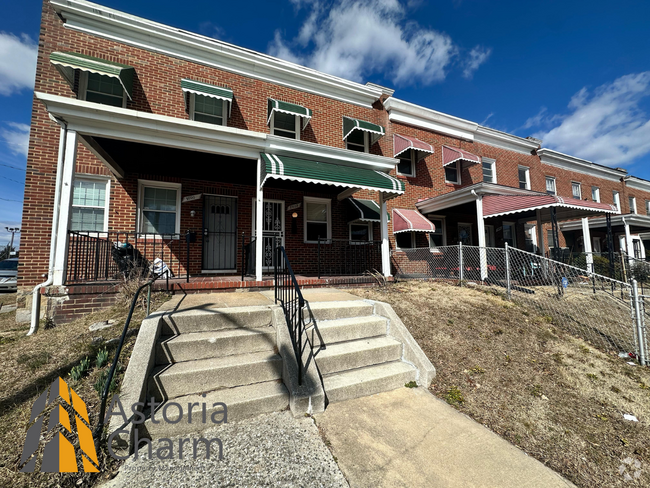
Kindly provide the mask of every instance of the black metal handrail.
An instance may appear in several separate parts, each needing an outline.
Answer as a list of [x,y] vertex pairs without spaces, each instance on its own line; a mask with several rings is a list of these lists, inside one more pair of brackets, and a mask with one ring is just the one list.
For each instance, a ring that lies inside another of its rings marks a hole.
[[246,276],[251,275],[255,276],[255,255],[256,237],[253,235],[248,235],[242,232],[241,236],[241,263],[242,267],[241,276],[241,280],[244,281]]
[[304,317],[303,313],[306,303],[303,296],[291,266],[283,245],[276,247],[276,259],[274,268],[275,280],[275,301],[281,303],[291,338],[292,344],[296,358],[298,370],[298,384],[302,386],[305,366],[303,362],[303,354],[308,342],[306,338]]
[[138,288],[132,300],[129,311],[117,348],[116,353],[107,377],[103,390],[101,398],[100,411],[96,428],[93,433],[93,438],[97,438],[101,434],[104,423],[104,419],[106,407],[106,402],[110,387],[119,359],[136,304],[140,293],[144,288],[149,287],[161,276],[157,274],[154,278]]

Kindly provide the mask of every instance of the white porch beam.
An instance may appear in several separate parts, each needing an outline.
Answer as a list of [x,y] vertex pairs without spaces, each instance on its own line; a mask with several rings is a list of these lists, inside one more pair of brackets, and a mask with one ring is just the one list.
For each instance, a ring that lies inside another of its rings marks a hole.
[[387,202],[386,201],[383,193],[379,191],[380,215],[381,245],[382,274],[386,277],[391,277],[390,256],[390,250],[388,234]]
[[592,246],[589,225],[589,218],[582,218],[582,227],[584,251],[586,255],[586,261],[587,271],[593,272],[593,261]]
[[256,211],[255,215],[256,219],[255,227],[256,231],[255,236],[256,240],[255,253],[255,273],[257,281],[261,281],[263,276],[263,211],[263,189],[261,185],[261,175],[262,159],[258,158],[257,162],[256,187]]
[[541,214],[541,210],[537,209],[536,212],[537,229],[539,254],[542,256],[545,256],[545,238]]
[[124,178],[126,173],[122,167],[117,163],[114,160],[92,137],[85,137],[81,136],[80,139],[86,148],[94,155],[118,178]]
[[63,155],[63,173],[61,187],[61,194],[59,215],[53,273],[53,285],[58,286],[63,285],[65,277],[67,264],[68,236],[68,227],[70,219],[70,210],[73,192],[73,182],[75,173],[78,137],[76,131],[68,130],[65,136],[65,151]]
[[479,254],[481,273],[481,279],[482,281],[486,280],[488,275],[487,268],[486,241],[483,208],[482,195],[476,195],[477,230],[478,232]]
[[337,195],[337,201],[341,201],[351,196],[356,192],[359,191],[357,188],[350,188],[345,190]]

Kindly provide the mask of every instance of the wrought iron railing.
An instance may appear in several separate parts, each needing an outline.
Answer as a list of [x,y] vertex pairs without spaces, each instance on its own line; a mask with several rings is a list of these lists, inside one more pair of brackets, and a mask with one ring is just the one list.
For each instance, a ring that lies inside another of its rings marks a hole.
[[288,258],[284,247],[279,246],[275,248],[276,256],[274,269],[275,287],[275,299],[276,303],[279,301],[283,309],[297,363],[298,371],[298,383],[302,386],[304,375],[305,366],[303,362],[303,354],[306,348],[310,346],[306,334],[306,327],[304,317],[304,313],[306,309],[306,302],[303,296]]
[[325,276],[338,276],[361,275],[369,271],[377,270],[381,269],[381,241],[357,241],[346,239],[324,239],[318,238],[318,247],[317,270],[318,278]]
[[243,282],[246,276],[255,276],[256,272],[255,271],[256,240],[255,236],[247,235],[244,233],[241,234],[241,267],[242,265],[241,278]]

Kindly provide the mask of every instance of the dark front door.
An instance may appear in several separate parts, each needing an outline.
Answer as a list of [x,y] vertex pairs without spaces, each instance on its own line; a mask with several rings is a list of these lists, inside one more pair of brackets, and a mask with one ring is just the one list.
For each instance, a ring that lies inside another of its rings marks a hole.
[[204,195],[204,210],[203,215],[204,219],[203,238],[203,270],[209,271],[228,270],[236,270],[237,242],[237,198],[232,197],[214,196]]

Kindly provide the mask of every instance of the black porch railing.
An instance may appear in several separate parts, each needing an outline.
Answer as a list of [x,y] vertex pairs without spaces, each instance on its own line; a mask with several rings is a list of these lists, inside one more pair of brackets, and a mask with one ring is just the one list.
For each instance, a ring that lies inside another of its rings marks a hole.
[[156,235],[131,232],[93,232],[69,231],[66,283],[77,283],[111,281],[131,277],[136,273],[143,277],[158,275],[169,277],[182,277],[186,278],[190,255],[186,234],[168,234]]
[[317,268],[318,279],[322,276],[338,276],[361,275],[369,271],[377,270],[381,269],[381,241],[355,241],[347,239],[324,239],[318,238],[318,259]]
[[256,272],[255,257],[256,237],[242,233],[241,236],[241,261],[242,265],[241,280],[244,281],[246,276],[255,276]]
[[304,313],[306,302],[304,299],[288,258],[284,247],[280,246],[275,248],[276,256],[274,269],[275,285],[275,301],[281,303],[291,338],[292,344],[296,358],[298,370],[298,383],[302,386],[305,366],[303,363],[303,353],[308,345],[305,329]]

